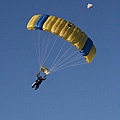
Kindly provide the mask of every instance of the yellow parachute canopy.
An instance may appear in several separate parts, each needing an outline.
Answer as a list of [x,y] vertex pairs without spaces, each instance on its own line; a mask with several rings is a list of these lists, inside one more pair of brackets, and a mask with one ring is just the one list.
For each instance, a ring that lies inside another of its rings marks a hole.
[[[72,23],[61,18],[57,18],[59,17],[43,14],[44,15],[37,14],[39,15],[34,15],[30,20],[27,25],[27,29],[30,30],[44,30],[50,32],[59,36],[63,38],[69,42],[77,48],[82,54],[86,60],[87,63],[90,63],[93,59],[96,53],[96,49],[94,45],[92,40],[79,28]],[[45,71],[46,74],[49,74],[49,70],[44,68],[45,67],[41,67],[42,72],[43,71]]]

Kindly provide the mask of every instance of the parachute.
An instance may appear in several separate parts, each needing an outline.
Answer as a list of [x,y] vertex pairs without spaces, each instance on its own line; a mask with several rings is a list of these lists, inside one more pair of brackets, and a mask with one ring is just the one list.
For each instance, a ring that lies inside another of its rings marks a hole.
[[93,7],[93,4],[87,4],[87,8],[89,9]]
[[[72,23],[63,19],[58,17],[45,14],[41,15],[42,14],[36,14],[38,15],[34,15],[29,21],[27,25],[27,29],[30,30],[38,30],[47,31],[53,34],[55,34],[63,38],[67,41],[71,43],[71,45],[75,46],[80,53],[82,54],[86,61],[86,63],[91,63],[96,53],[96,50],[95,45],[94,45],[92,40],[79,28]],[[40,69],[46,74],[48,74],[51,72],[48,69],[42,66]],[[88,4],[88,8],[90,8],[93,6],[90,4]]]

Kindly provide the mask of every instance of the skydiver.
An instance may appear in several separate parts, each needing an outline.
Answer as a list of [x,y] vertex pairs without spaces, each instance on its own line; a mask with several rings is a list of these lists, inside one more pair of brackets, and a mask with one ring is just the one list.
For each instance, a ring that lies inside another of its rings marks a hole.
[[[36,91],[38,89],[40,84],[41,84],[43,80],[46,80],[46,74],[44,77],[40,76],[40,72],[38,72],[37,75],[37,80],[32,84],[32,88],[34,88],[34,86]],[[36,86],[37,87],[35,87],[35,86]]]

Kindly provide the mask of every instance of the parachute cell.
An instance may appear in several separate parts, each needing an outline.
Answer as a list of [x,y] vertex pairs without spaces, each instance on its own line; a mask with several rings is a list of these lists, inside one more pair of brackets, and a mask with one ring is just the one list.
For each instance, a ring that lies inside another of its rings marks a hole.
[[[34,15],[30,20],[27,25],[27,29],[30,30],[44,30],[50,32],[59,36],[63,38],[69,42],[77,48],[82,54],[86,60],[87,63],[89,63],[93,60],[94,56],[96,53],[96,49],[94,45],[92,40],[79,28],[72,23],[61,18],[55,17],[57,16],[52,16],[44,14],[43,15],[37,14],[39,15]],[[89,5],[88,9],[89,8],[93,7],[89,3],[88,7]]]

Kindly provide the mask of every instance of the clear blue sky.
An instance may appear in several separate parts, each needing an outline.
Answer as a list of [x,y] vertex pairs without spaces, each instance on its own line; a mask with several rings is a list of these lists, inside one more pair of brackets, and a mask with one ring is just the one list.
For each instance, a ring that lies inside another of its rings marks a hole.
[[[120,120],[120,53],[119,47],[120,45],[120,1],[116,0],[108,1],[110,0],[42,0],[1,0],[0,5],[0,16],[1,14],[0,23],[1,23],[0,28],[0,120]],[[93,40],[95,45],[97,49],[97,53],[92,63],[88,65],[84,65],[77,67],[67,69],[48,76],[47,81],[43,83],[38,91],[34,91],[31,87],[32,82],[36,79],[36,73],[38,70],[38,65],[34,47],[30,31],[26,30],[26,25],[31,16],[39,13],[44,13],[61,17],[72,22],[79,27]],[[93,3],[94,7],[81,17],[80,18],[81,14],[85,11],[87,3]],[[79,21],[75,21],[77,17]]]

